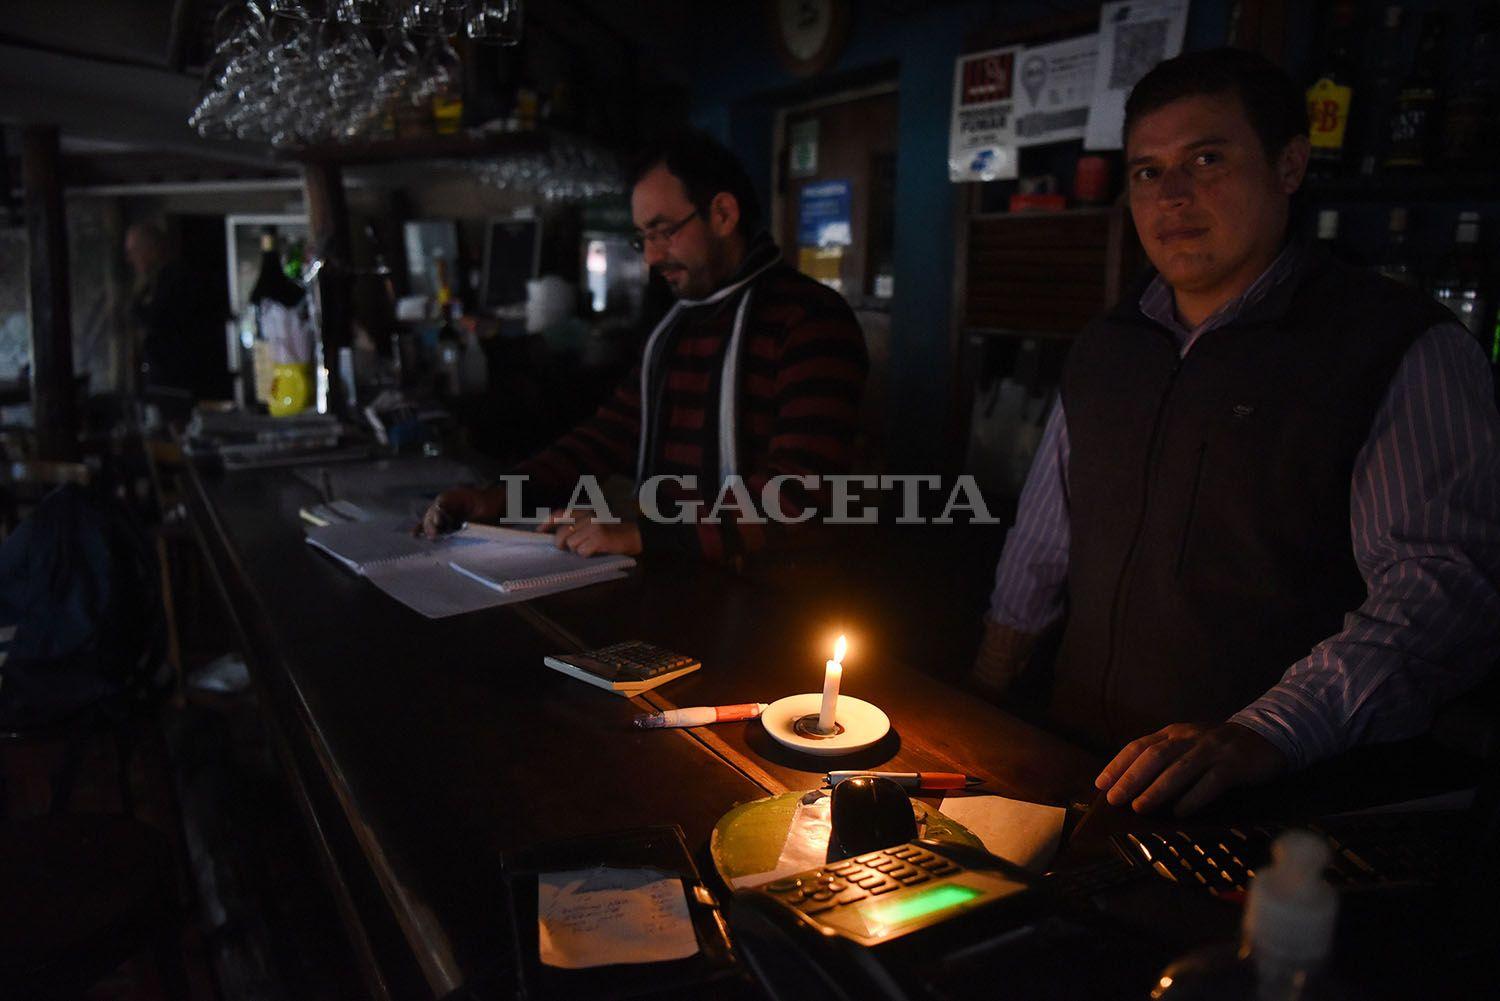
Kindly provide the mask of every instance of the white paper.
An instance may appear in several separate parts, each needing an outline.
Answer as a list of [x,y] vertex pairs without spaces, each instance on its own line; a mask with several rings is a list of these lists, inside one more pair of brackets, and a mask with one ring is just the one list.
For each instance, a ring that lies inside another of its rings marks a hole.
[[1015,67],[1021,50],[1019,45],[961,56],[956,61],[950,132],[949,175],[951,181],[983,181],[1017,178],[1018,158],[1015,145],[1014,116]]
[[581,969],[612,964],[657,962],[688,958],[699,951],[681,880],[656,870],[599,868],[540,874],[538,880],[538,926],[540,959],[543,964],[566,969]]
[[1062,808],[988,795],[973,795],[944,798],[939,811],[963,826],[980,839],[989,852],[1035,873],[1044,872],[1058,850],[1066,813]]
[[[533,542],[533,532],[502,534],[496,528],[472,526],[433,541],[411,537],[410,521],[385,518],[367,522],[346,522],[308,529],[307,541],[366,578],[389,595],[428,618],[441,618],[522,601],[625,576],[624,567],[635,563],[627,558],[601,557],[590,560],[551,549],[551,536],[543,536],[547,548]],[[587,579],[560,579],[509,592],[497,589],[452,566],[455,556],[500,552],[514,552],[523,566],[532,566],[539,556],[568,559],[571,566],[587,569]]]
[[[580,585],[573,581],[508,593],[494,589],[455,571],[443,561],[434,559],[431,563],[405,561],[373,569],[364,576],[384,592],[427,618],[441,618],[529,600],[573,589]],[[589,579],[590,584],[626,577],[624,570],[604,573]]]
[[310,329],[301,317],[296,307],[289,307],[268,299],[258,306],[261,330],[270,348],[273,362],[279,364],[304,364],[312,360]]
[[551,546],[538,546],[529,539],[525,543],[505,542],[450,553],[448,563],[452,569],[482,584],[508,594],[571,583],[575,586],[582,586],[635,566],[635,560],[629,556],[603,554],[591,557]]
[[492,541],[465,531],[442,536],[435,540],[420,539],[413,536],[411,521],[384,518],[375,520],[339,522],[307,529],[306,542],[332,556],[357,573],[369,574],[373,568],[406,560],[444,563],[460,553],[477,549],[493,548]]
[[1014,99],[1014,143],[1021,147],[1079,139],[1083,137],[1094,90],[1095,67],[1098,53],[1098,35],[1090,34],[1042,46],[1025,48],[1018,58]]
[[1097,67],[1084,142],[1086,150],[1121,149],[1125,98],[1136,82],[1158,63],[1181,53],[1189,5],[1188,0],[1127,0],[1103,4],[1101,9]]

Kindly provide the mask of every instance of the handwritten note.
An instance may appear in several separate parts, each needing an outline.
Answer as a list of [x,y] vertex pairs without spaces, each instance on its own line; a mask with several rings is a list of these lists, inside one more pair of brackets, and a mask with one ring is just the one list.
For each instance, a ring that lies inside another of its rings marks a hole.
[[643,963],[682,959],[696,954],[699,949],[680,878],[650,869],[614,869],[599,867],[591,869],[539,874],[538,886],[539,959],[546,965],[570,970],[622,963]]

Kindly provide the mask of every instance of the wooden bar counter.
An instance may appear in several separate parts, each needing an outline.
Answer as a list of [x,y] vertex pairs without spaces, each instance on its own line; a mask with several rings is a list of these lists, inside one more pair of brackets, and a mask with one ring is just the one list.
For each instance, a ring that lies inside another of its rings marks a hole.
[[[193,523],[238,630],[268,726],[374,998],[440,997],[470,988],[482,996],[513,994],[501,855],[532,844],[635,827],[679,823],[711,884],[706,848],[714,823],[734,805],[792,789],[816,788],[830,767],[959,771],[981,776],[987,791],[1063,806],[1089,802],[1102,760],[924,673],[884,652],[891,622],[911,624],[900,594],[877,595],[823,560],[787,561],[763,576],[739,575],[691,563],[642,565],[627,578],[448,619],[426,620],[305,543],[298,509],[322,499],[307,479],[285,469],[219,474],[191,468],[189,496]],[[693,729],[637,730],[630,718],[655,708],[761,702],[819,689],[834,638],[842,631],[852,640],[841,690],[884,709],[892,732],[869,750],[835,759],[784,749],[755,720]],[[1393,747],[1345,758],[1261,790],[1238,792],[1209,812],[1220,816],[1289,817],[1397,799],[1463,780],[1450,761]],[[629,701],[545,668],[541,658],[629,639],[653,642],[701,658],[703,669]],[[1089,815],[1072,844],[1076,858],[1109,832],[1149,824],[1126,811],[1103,808]]]
[[[508,947],[500,855],[534,842],[632,827],[677,822],[706,869],[704,850],[715,821],[735,804],[793,788],[814,788],[831,761],[783,749],[755,721],[695,730],[637,731],[629,719],[658,706],[764,701],[820,688],[826,637],[843,628],[862,633],[856,599],[830,591],[827,602],[796,601],[774,584],[701,567],[642,568],[627,578],[536,601],[440,620],[426,620],[306,544],[298,509],[321,498],[288,469],[210,474],[195,466],[189,490],[192,519],[241,636],[259,699],[375,996],[442,996],[468,983],[505,979]],[[996,791],[1059,803],[1086,792],[1099,764],[1088,755],[942,683],[856,646],[844,691],[882,706],[892,718],[892,735],[857,759],[837,758],[841,767],[966,770],[983,775]],[[624,639],[649,640],[699,656],[705,668],[633,701],[589,687],[542,666],[542,655]]]

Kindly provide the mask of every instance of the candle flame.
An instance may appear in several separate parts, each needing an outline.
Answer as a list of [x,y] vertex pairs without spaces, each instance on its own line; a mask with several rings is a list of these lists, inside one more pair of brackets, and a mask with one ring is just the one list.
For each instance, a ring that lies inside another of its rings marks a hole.
[[835,647],[834,662],[841,665],[847,650],[847,643],[845,635],[841,634],[838,638]]

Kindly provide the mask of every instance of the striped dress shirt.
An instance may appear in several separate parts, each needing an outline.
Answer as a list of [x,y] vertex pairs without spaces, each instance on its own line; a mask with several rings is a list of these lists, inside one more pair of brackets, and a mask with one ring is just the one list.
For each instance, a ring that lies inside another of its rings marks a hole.
[[[1456,322],[1431,327],[1412,344],[1397,369],[1353,467],[1350,512],[1353,555],[1369,591],[1364,602],[1346,615],[1342,630],[1319,643],[1267,692],[1230,718],[1272,742],[1299,768],[1362,743],[1402,739],[1425,731],[1439,705],[1481,681],[1500,656],[1500,420],[1487,361],[1475,339]],[[1070,540],[1068,477],[1070,447],[1064,409],[1059,398],[1048,419],[996,572],[990,617],[1021,632],[1040,633],[1062,618]],[[1298,248],[1294,243],[1243,293],[1191,330],[1178,321],[1172,289],[1158,276],[1140,297],[1141,312],[1174,334],[1184,357],[1202,334],[1228,323],[1296,270]]]

